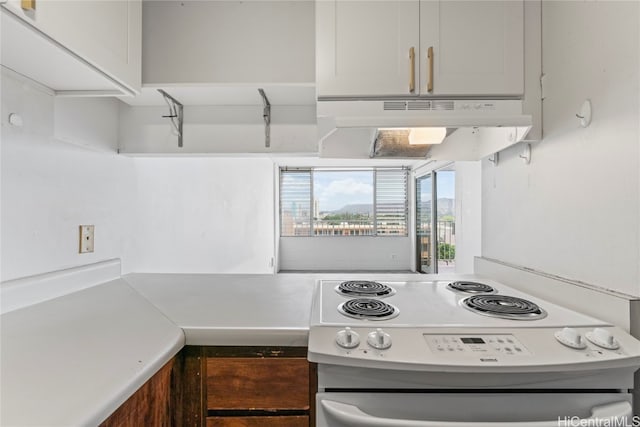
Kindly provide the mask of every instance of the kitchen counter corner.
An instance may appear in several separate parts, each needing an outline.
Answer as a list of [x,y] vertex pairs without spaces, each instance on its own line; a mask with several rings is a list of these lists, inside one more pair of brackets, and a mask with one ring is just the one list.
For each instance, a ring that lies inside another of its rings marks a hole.
[[187,345],[240,345],[245,346],[262,345],[307,346],[310,310],[315,278],[309,274],[273,275],[221,275],[199,274],[154,274],[134,273],[122,277],[184,331]]
[[2,315],[2,332],[1,425],[46,425],[50,426],[97,425],[103,421],[184,346],[184,336],[182,331],[122,280],[116,280]]

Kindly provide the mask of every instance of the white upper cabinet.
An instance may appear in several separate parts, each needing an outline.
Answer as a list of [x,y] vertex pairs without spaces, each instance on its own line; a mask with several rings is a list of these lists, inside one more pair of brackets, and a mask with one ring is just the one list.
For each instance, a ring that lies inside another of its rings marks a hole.
[[324,0],[317,2],[316,20],[317,44],[317,84],[319,97],[414,96],[522,96],[524,75],[523,1],[429,1],[360,1]]
[[[524,89],[524,21],[522,1],[437,1],[423,0],[420,4],[420,20],[422,24],[420,34],[420,93],[424,95],[485,95],[522,96]],[[430,75],[432,80],[431,91],[428,90]],[[432,48],[432,59],[429,58],[429,48]]]
[[[342,1],[338,0],[330,1],[321,0],[316,2],[316,44],[317,66],[316,71],[318,96],[329,96],[410,95],[416,93],[417,81],[416,68],[419,50],[419,1]],[[413,51],[414,57],[410,59],[410,51]],[[413,74],[413,91],[411,84]]]
[[82,92],[131,94],[139,92],[141,85],[141,38],[142,12],[140,0],[42,0],[35,2],[35,9],[27,9],[21,0],[9,0],[3,7],[2,50],[2,64],[45,85],[57,92]]

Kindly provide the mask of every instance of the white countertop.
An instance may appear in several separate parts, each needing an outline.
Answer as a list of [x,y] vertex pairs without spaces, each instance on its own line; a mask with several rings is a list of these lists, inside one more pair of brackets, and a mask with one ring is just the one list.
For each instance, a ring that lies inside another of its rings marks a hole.
[[[275,275],[138,274],[132,274],[81,290],[68,290],[51,299],[5,313],[0,318],[1,326],[0,426],[65,426],[96,425],[103,421],[185,345],[292,346],[306,346],[314,285],[317,279],[371,279],[371,274],[329,274],[288,273]],[[426,280],[427,276],[412,274],[374,274],[376,280]],[[62,273],[62,283],[69,277]]]
[[114,280],[97,286],[4,314],[1,318],[1,333],[0,424],[4,426],[72,426],[97,425],[105,419],[184,346],[184,336],[181,330],[122,280]]
[[[313,289],[317,279],[371,279],[372,274],[285,273],[274,275],[217,275],[195,274],[130,274],[122,277],[184,331],[187,345],[263,345],[306,346],[307,342]],[[427,276],[414,274],[374,274],[376,279],[415,280]]]
[[307,346],[309,319],[314,281],[310,275],[203,275],[181,274],[130,274],[123,278],[184,331],[187,345],[266,345]]

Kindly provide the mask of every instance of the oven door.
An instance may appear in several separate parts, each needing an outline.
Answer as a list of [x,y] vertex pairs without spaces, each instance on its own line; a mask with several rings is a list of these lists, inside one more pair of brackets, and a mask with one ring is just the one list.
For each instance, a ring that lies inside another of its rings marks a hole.
[[567,393],[545,392],[527,393],[410,393],[329,392],[317,394],[317,427],[505,427],[565,427],[586,425],[593,426],[629,426],[634,425],[630,395],[622,393]]

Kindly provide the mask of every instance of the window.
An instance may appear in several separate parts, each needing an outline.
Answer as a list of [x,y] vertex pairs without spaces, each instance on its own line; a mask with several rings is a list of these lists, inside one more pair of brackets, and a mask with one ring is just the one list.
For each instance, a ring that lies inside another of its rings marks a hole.
[[407,190],[407,169],[384,168],[351,170],[308,169],[280,169],[280,224],[281,236],[407,236],[407,217],[408,213]]

